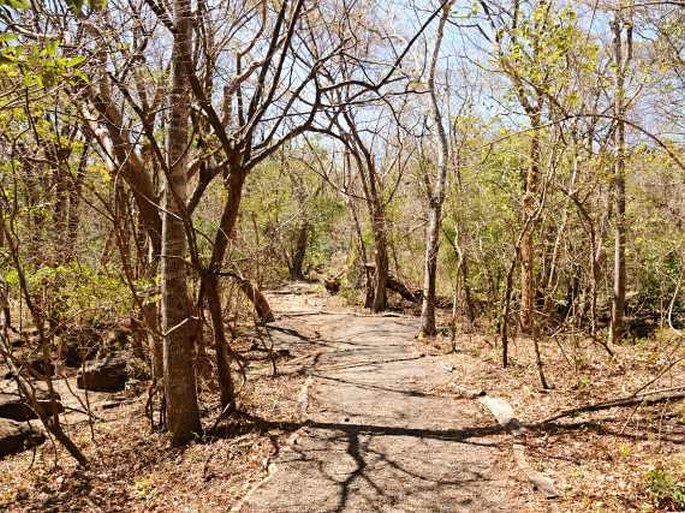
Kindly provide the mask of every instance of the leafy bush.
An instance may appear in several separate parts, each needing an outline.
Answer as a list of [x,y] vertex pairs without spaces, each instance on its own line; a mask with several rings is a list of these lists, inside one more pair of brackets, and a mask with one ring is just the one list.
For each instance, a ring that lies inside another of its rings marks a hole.
[[[70,324],[88,322],[94,324],[106,323],[118,317],[122,317],[133,305],[130,291],[119,277],[102,269],[96,269],[75,263],[57,266],[44,266],[27,275],[27,284],[35,304],[40,308],[45,319],[49,321],[53,329],[59,330]],[[7,280],[11,288],[18,288],[18,277],[14,269],[7,273]]]
[[661,468],[655,468],[650,470],[646,474],[646,491],[655,507],[667,511],[680,511],[685,509],[685,482],[679,479],[667,471]]

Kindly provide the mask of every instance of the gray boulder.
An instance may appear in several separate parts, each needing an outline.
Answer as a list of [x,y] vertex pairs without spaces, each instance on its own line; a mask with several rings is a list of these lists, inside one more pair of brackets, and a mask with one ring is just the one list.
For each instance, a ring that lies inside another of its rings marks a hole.
[[73,339],[71,340],[63,341],[61,348],[61,359],[66,366],[72,368],[79,368],[84,362],[94,359],[98,351],[99,346],[96,342],[80,343]]
[[117,356],[111,356],[101,361],[87,364],[84,369],[80,370],[77,375],[77,388],[103,392],[115,392],[124,390],[128,378],[127,363],[124,358]]
[[44,442],[45,440],[45,435],[43,431],[37,424],[29,422],[20,422],[9,419],[0,418],[0,457],[19,452]]
[[[14,380],[3,384],[0,394],[0,418],[6,418],[18,421],[24,421],[37,418],[36,412],[29,406],[29,402],[23,398],[19,392],[18,385]],[[36,406],[42,412],[46,414],[52,414],[53,408],[57,413],[61,413],[64,409],[61,403],[61,396],[56,392],[51,396],[45,385],[34,383]],[[51,397],[54,397],[55,401],[51,401]]]
[[18,421],[24,421],[37,418],[36,414],[19,395],[9,394],[4,394],[0,394],[0,418],[10,419]]
[[[44,379],[47,377],[53,377],[55,374],[55,365],[50,360],[46,360],[41,356],[34,356],[24,360],[18,359],[18,365],[36,379]],[[11,379],[15,376],[11,370],[5,374],[5,379]]]

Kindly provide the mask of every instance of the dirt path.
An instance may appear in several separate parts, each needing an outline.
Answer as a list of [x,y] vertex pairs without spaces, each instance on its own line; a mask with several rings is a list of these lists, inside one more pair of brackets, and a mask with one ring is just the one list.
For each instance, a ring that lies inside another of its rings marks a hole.
[[432,391],[451,377],[438,359],[418,353],[413,339],[418,327],[416,319],[396,316],[366,316],[337,308],[321,311],[321,301],[304,287],[296,295],[279,293],[270,298],[280,318],[278,325],[317,334],[315,342],[320,349],[309,359],[307,387],[303,394],[304,424],[273,459],[266,479],[249,491],[234,511],[279,513],[302,512],[448,512],[518,511],[523,507],[528,493],[515,478],[505,436],[474,400],[442,397]]

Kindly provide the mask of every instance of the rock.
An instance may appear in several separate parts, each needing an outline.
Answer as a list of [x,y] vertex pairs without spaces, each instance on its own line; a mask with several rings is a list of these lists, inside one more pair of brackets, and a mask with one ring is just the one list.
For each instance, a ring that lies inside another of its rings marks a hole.
[[77,340],[68,340],[63,342],[61,348],[61,359],[67,367],[76,368],[81,367],[84,362],[91,360],[95,357],[98,352],[99,344],[90,343],[84,344],[79,343]]
[[0,456],[3,456],[21,451],[42,443],[45,441],[45,434],[37,424],[28,422],[20,422],[9,419],[0,418]]
[[87,389],[92,391],[113,392],[124,390],[128,377],[126,360],[117,356],[105,358],[103,361],[89,364],[77,374],[77,387],[81,389]]
[[37,418],[36,414],[19,395],[1,393],[0,396],[0,418],[11,419],[18,421],[24,421]]
[[[55,365],[50,361],[45,359],[41,356],[38,356],[30,358],[23,361],[20,358],[17,363],[21,368],[27,370],[35,379],[44,379],[47,377],[53,377],[55,373]],[[5,379],[12,379],[15,374],[11,371],[6,373]]]
[[18,395],[20,395],[19,387],[17,381],[23,383],[24,387],[31,390],[31,384],[35,392],[36,398],[40,401],[48,401],[54,396],[57,401],[61,400],[61,397],[59,393],[55,391],[53,396],[52,396],[50,394],[47,384],[39,382],[35,382],[29,383],[23,378],[8,380],[0,384],[0,393]]
[[[36,414],[31,408],[28,402],[21,396],[16,380],[4,382],[0,388],[0,417],[13,419],[20,421],[38,418]],[[42,412],[46,414],[52,414],[52,408],[56,408],[56,413],[61,413],[64,409],[61,403],[61,398],[60,394],[56,392],[51,396],[46,385],[41,383],[34,382],[33,385],[37,407]],[[30,390],[29,384],[24,381],[26,388]],[[55,401],[51,401],[51,397],[54,397]]]

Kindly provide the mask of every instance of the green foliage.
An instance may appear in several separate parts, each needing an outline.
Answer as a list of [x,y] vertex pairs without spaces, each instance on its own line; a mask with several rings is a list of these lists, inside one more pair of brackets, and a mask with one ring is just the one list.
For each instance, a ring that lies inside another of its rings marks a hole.
[[149,501],[153,499],[157,496],[159,492],[154,485],[150,479],[146,477],[141,477],[134,480],[134,487],[136,491],[136,495],[138,499],[145,501]]
[[[103,10],[107,4],[106,0],[66,0],[65,3],[77,14],[84,14],[84,7],[87,7],[89,11],[94,12]],[[30,0],[0,0],[0,7],[7,7],[19,11],[28,10],[31,6]]]
[[17,10],[22,10],[30,8],[30,2],[27,0],[0,0],[0,6],[5,6]]
[[679,511],[685,509],[685,482],[662,468],[657,467],[648,471],[645,476],[645,489],[654,506],[665,511]]
[[[518,24],[507,31],[502,29],[499,35],[500,43],[500,62],[509,73],[513,73],[520,77],[520,90],[515,94],[531,94],[541,91],[552,93],[567,84],[569,80],[567,59],[574,49],[574,43],[580,39],[581,32],[577,26],[577,16],[574,10],[567,6],[556,12],[547,2],[538,2],[528,11],[519,13]],[[589,53],[585,55],[583,61],[589,64],[592,53],[591,48]]]
[[9,34],[0,38],[0,74],[9,79],[19,79],[24,87],[50,87],[60,82],[72,82],[81,81],[88,82],[88,77],[78,68],[85,62],[85,57],[76,55],[66,55],[60,47],[60,41],[55,39],[47,40],[42,44],[36,44],[20,43],[15,35]]
[[[509,262],[519,222],[518,202],[521,192],[521,174],[525,169],[524,149],[525,141],[522,136],[512,136],[486,153],[474,153],[472,162],[465,162],[461,170],[461,184],[454,182],[446,204],[446,213],[443,223],[443,235],[449,240],[461,230],[461,248],[471,263],[469,281],[473,291],[488,294],[490,301],[499,301],[499,290]],[[451,267],[453,276],[458,257],[449,247],[444,253],[446,262]]]
[[[314,267],[328,262],[337,243],[331,236],[331,227],[346,211],[339,198],[324,187],[319,176],[308,170],[295,159],[285,161],[274,158],[259,166],[249,177],[243,200],[243,212],[240,232],[243,243],[240,251],[243,256],[259,254],[258,263],[263,268],[271,265],[269,282],[288,278],[289,270],[301,231],[306,228],[307,234],[307,243],[305,255],[305,267]],[[236,252],[235,258],[241,258]]]
[[[27,285],[34,301],[41,309],[45,317],[55,326],[64,326],[74,323],[90,322],[94,323],[103,322],[122,316],[132,308],[133,304],[130,291],[119,277],[107,269],[96,269],[74,263],[76,262],[53,267],[45,266],[27,274]],[[19,288],[17,269],[10,269],[5,276],[9,285],[13,289]]]
[[[685,233],[681,230],[676,229],[684,212],[678,198],[671,192],[685,187],[685,181],[681,171],[665,158],[650,150],[642,149],[633,154],[631,160],[632,178],[629,189],[630,199],[627,210],[630,232],[628,240],[627,254],[632,270],[629,275],[631,288],[641,300],[653,304],[664,302],[668,303],[675,292],[679,277],[682,273],[683,257],[685,253]],[[676,306],[681,305],[682,299],[676,296]]]
[[309,263],[314,266],[323,264],[330,259],[332,252],[335,248],[335,241],[331,240],[331,228],[335,221],[346,214],[344,206],[338,198],[329,194],[321,194],[311,198],[307,207],[308,211],[307,215],[311,225],[310,233],[307,247],[306,258]]

